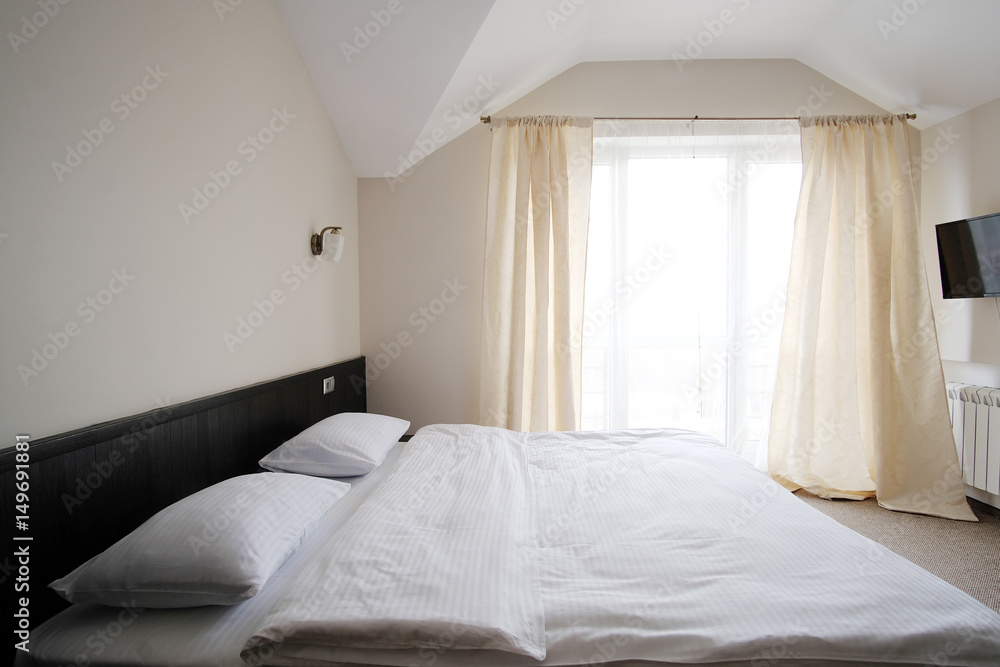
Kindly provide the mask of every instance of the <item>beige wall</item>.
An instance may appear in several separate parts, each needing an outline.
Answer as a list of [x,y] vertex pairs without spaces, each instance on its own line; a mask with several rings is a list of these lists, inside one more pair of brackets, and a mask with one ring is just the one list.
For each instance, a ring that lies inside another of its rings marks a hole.
[[[37,438],[126,415],[301,371],[359,354],[357,180],[276,7],[270,0],[245,0],[227,13],[205,0],[114,0],[48,4],[59,11],[47,18],[34,0],[10,0],[0,3],[2,33],[24,33],[0,46],[0,200],[5,205],[0,225],[0,398],[1,447],[13,446],[15,433]],[[339,261],[314,266],[308,248],[309,234],[325,225],[344,225],[346,245]],[[205,209],[186,220],[181,204]],[[196,201],[195,187],[215,197]],[[240,317],[260,326],[241,329]],[[25,16],[42,26],[25,28]],[[67,145],[82,155],[67,157]]]
[[1000,386],[1000,323],[994,299],[942,299],[934,226],[939,223],[1000,212],[1000,98],[922,131],[923,160],[921,164],[923,241],[941,351],[947,377],[952,380]]
[[[361,231],[361,313],[362,351],[370,357],[369,409],[409,419],[413,429],[429,423],[478,422],[479,354],[483,256],[490,133],[481,124],[431,155],[407,177],[391,182],[384,179],[359,178],[359,216]],[[884,111],[800,63],[789,60],[707,60],[690,63],[682,71],[671,61],[579,64],[503,110],[506,115],[558,114],[594,116],[796,116],[804,114],[880,113]],[[458,279],[466,288],[448,304],[441,295],[448,279]],[[432,307],[441,312],[431,322],[419,309]]]

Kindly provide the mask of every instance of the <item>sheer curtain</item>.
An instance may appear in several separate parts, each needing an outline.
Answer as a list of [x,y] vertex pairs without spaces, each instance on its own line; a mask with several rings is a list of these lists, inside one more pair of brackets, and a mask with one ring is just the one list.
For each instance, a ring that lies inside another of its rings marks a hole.
[[920,244],[916,203],[908,165],[910,158],[907,122],[901,116],[877,117],[820,117],[802,120],[803,183],[796,219],[792,261],[768,445],[770,474],[790,489],[804,488],[823,497],[858,498],[876,496],[880,505],[890,509],[976,521],[967,503],[950,426],[944,383]]
[[586,305],[583,327],[573,341],[584,346],[583,429],[659,427],[683,427],[710,433],[761,467],[766,462],[758,446],[766,428],[786,287],[795,209],[801,178],[800,132],[797,121],[596,121]]
[[492,132],[485,254],[481,360],[480,423],[523,431],[576,430],[580,425],[581,350],[570,344],[572,333],[582,326],[593,142],[592,119],[563,117],[497,118],[491,120]]

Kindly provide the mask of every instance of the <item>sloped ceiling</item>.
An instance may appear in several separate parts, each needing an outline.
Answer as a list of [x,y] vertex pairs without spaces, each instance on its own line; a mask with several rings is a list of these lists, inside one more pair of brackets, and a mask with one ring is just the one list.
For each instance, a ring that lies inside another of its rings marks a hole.
[[793,58],[891,112],[917,112],[916,127],[925,128],[1000,96],[1000,2],[991,0],[278,0],[279,7],[359,177],[393,176],[477,123],[480,115],[491,115],[579,62],[689,58]]

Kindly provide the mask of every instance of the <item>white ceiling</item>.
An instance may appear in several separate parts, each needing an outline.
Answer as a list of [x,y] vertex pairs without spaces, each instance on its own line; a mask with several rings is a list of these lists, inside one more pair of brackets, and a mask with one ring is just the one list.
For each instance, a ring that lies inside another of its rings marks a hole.
[[279,7],[359,177],[393,176],[409,166],[409,158],[427,154],[476,124],[479,117],[499,110],[576,64],[593,61],[664,60],[682,53],[699,34],[706,45],[699,58],[793,58],[891,112],[916,112],[915,126],[922,129],[1000,96],[1000,1],[983,0],[278,0]]

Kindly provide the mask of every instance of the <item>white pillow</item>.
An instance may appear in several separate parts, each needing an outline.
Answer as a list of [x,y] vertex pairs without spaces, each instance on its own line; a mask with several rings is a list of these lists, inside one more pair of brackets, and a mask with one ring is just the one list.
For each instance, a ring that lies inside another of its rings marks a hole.
[[283,474],[259,473],[230,478],[193,494],[165,508],[108,549],[49,586],[69,602],[86,602],[117,606],[125,604],[136,607],[163,608],[234,604],[255,596],[267,580],[296,549],[321,516],[351,489],[348,483]]
[[389,416],[366,413],[340,413],[327,418],[306,429],[271,452],[258,462],[262,467],[269,470],[289,472],[328,477],[343,477],[364,475],[380,465],[391,448],[407,430],[410,425],[408,421]]

